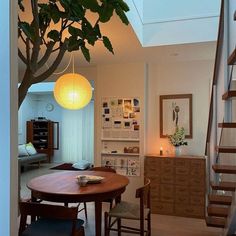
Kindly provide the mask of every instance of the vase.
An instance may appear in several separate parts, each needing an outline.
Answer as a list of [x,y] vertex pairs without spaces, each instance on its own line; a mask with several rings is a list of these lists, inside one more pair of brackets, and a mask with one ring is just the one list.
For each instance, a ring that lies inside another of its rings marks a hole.
[[175,146],[175,156],[180,156],[181,154],[181,147],[179,146]]

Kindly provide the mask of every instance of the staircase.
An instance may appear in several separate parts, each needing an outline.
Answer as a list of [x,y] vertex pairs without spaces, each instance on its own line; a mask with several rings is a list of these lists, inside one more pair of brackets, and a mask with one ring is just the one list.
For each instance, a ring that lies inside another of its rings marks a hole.
[[[236,185],[236,165],[228,164],[222,164],[224,160],[234,155],[236,159],[236,147],[231,145],[227,146],[222,144],[222,136],[223,132],[235,130],[236,132],[236,123],[232,122],[232,116],[230,117],[226,115],[223,118],[227,117],[227,122],[217,123],[217,101],[216,92],[218,87],[219,79],[219,67],[222,62],[222,55],[224,39],[224,13],[226,12],[224,9],[224,0],[222,0],[221,12],[219,25],[217,46],[215,64],[213,81],[208,125],[208,129],[205,153],[207,157],[212,156],[214,161],[211,161],[211,170],[209,170],[209,178],[214,180],[209,182],[208,206],[206,210],[206,224],[211,227],[223,228],[223,235],[236,235],[236,213],[235,209]],[[229,57],[227,62],[228,66],[231,71],[229,78],[227,81],[227,91],[222,96],[222,101],[224,101],[225,111],[226,112],[230,110],[236,109],[232,104],[233,99],[236,99],[236,90],[231,90],[231,86],[234,66],[236,63],[236,48]],[[209,149],[213,142],[212,139],[212,130],[218,128],[215,135],[220,134],[218,139],[215,138],[217,144],[215,147],[214,152]],[[229,175],[235,175],[235,181],[222,181],[227,178]],[[210,177],[210,173],[214,172],[214,178]],[[236,14],[235,12],[233,20],[236,20]],[[236,137],[234,137],[234,143],[236,144]]]

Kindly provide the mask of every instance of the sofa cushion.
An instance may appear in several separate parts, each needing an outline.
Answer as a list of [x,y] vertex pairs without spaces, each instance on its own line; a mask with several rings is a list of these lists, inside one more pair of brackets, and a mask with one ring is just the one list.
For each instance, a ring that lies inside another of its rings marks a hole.
[[22,144],[18,145],[18,156],[28,156],[28,153],[26,149],[26,145],[25,144]]
[[37,153],[36,149],[35,148],[31,142],[30,142],[26,144],[25,143],[25,147],[29,155],[33,155]]

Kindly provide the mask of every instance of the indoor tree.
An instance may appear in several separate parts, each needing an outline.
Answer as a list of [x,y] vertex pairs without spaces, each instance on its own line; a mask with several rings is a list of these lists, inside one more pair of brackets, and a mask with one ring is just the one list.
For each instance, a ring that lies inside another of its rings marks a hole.
[[[26,66],[24,74],[19,87],[19,108],[22,103],[30,86],[33,84],[41,82],[47,79],[57,69],[64,56],[66,51],[70,52],[80,50],[87,61],[90,62],[90,55],[88,45],[94,46],[97,41],[102,41],[104,45],[110,52],[114,54],[112,45],[108,37],[102,34],[99,24],[108,22],[111,18],[114,12],[116,13],[124,24],[128,25],[129,22],[125,13],[129,10],[127,4],[122,0],[50,0],[46,1],[34,0],[28,1],[18,0],[19,9],[18,20],[18,30],[19,44],[18,53],[19,57]],[[31,12],[31,16],[25,11],[26,3],[30,4]],[[88,16],[88,11],[95,15],[96,19],[92,18]],[[45,66],[52,56],[54,58],[48,67]],[[27,18],[23,15],[27,13]]]

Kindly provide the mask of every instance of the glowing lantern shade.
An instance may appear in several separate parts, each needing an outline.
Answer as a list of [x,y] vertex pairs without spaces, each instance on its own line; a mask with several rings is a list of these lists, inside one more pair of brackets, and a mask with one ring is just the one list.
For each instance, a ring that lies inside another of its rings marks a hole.
[[54,96],[57,102],[58,103],[64,108],[73,110],[80,109],[87,105],[90,101],[92,97],[92,88],[90,84],[86,78],[79,74],[73,73],[69,73],[61,76],[56,82],[54,88]]

